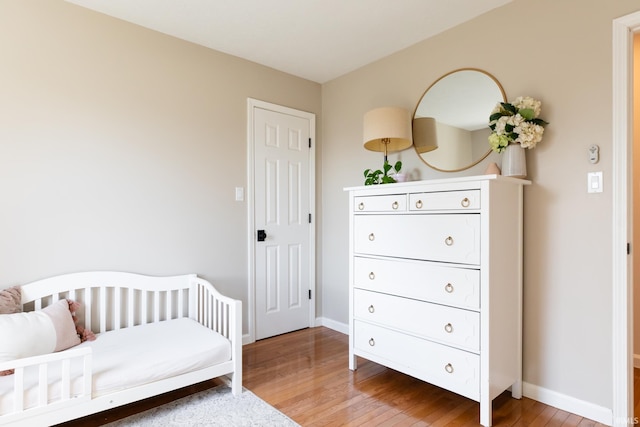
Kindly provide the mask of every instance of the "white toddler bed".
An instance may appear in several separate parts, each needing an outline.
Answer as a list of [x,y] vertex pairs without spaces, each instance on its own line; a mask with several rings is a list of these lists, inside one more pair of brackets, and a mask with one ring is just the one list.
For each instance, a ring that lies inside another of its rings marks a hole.
[[39,310],[61,299],[69,299],[82,303],[78,315],[85,327],[95,332],[96,338],[63,351],[4,362],[0,362],[0,371],[15,369],[14,375],[0,376],[0,424],[50,425],[81,417],[220,376],[229,377],[233,394],[238,395],[242,391],[241,302],[222,295],[208,282],[193,275],[166,277],[152,277],[118,272],[88,272],[58,276],[21,286],[23,311]]

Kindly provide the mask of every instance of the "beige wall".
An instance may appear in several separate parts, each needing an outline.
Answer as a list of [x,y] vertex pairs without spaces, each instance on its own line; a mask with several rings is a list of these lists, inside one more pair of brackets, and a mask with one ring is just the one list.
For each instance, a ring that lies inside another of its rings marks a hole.
[[[348,244],[347,197],[342,188],[362,184],[362,170],[381,164],[381,155],[363,149],[360,142],[362,115],[371,108],[398,105],[413,111],[425,88],[445,73],[461,67],[477,67],[492,73],[503,85],[509,100],[524,94],[543,101],[542,117],[551,122],[539,147],[527,152],[529,177],[534,183],[525,190],[524,353],[524,380],[529,385],[565,395],[605,408],[612,408],[612,266],[611,257],[612,235],[612,121],[612,20],[640,9],[637,0],[602,1],[598,0],[539,0],[535,2],[516,0],[510,4],[398,53],[323,85],[323,163],[331,166],[331,172],[324,172],[322,183],[324,241],[322,251],[323,268],[324,316],[347,323]],[[402,158],[406,168],[425,178],[450,176],[429,169],[418,161],[413,151],[390,155],[390,161]],[[587,172],[604,171],[604,193],[587,194]],[[601,160],[596,166],[589,163],[587,149],[593,142],[601,146]],[[482,173],[490,161],[500,161],[494,154],[466,174]]]
[[235,186],[246,187],[246,132],[247,96],[315,113],[321,112],[320,85],[101,15],[60,0],[1,0],[0,5],[0,227],[0,288],[57,274],[85,270],[122,270],[154,275],[198,273],[229,294],[244,301],[246,321],[247,281],[247,202],[235,202]]

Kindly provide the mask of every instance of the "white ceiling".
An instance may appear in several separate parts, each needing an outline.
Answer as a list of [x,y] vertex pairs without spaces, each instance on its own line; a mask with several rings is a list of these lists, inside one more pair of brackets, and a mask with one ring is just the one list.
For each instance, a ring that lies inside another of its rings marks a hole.
[[72,3],[145,27],[320,83],[328,81],[453,27],[497,7],[503,6],[513,0],[65,0]]

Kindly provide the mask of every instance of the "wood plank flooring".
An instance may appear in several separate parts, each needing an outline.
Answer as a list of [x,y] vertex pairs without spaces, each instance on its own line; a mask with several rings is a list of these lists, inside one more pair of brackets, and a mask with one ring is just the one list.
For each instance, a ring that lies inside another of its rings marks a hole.
[[[348,370],[348,336],[323,327],[318,327],[298,331],[256,342],[243,347],[243,385],[248,389],[304,427],[333,426],[368,426],[393,427],[416,426],[459,427],[478,426],[479,404],[468,399],[361,358],[356,372]],[[515,400],[506,392],[495,399],[493,405],[493,419],[495,427],[545,426],[550,427],[600,427],[604,425],[527,398]],[[167,402],[220,384],[219,380],[213,380],[61,425],[67,427],[81,427],[99,426]],[[635,396],[640,397],[640,382],[636,381]],[[640,399],[636,398],[636,413],[640,413]],[[640,380],[640,373],[636,370],[636,378]]]
[[[359,359],[358,368],[354,373],[348,369],[348,336],[323,327],[319,327],[293,332],[244,346],[244,386],[303,426],[437,426],[444,427],[479,426],[479,403],[363,359]],[[495,427],[550,426],[605,426],[598,423],[527,398],[515,400],[507,391],[493,401],[493,423]]]

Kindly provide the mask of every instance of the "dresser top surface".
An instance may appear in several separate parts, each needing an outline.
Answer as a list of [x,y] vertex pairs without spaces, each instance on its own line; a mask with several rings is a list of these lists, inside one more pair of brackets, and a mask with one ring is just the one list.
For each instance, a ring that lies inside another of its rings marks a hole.
[[487,181],[495,181],[512,183],[518,185],[530,185],[531,181],[499,175],[491,174],[493,175],[485,175],[461,177],[415,181],[380,185],[358,186],[344,188],[344,191],[366,191],[379,192],[384,189],[384,192],[410,192],[414,187],[425,186],[438,186],[452,184],[466,184],[479,183]]

